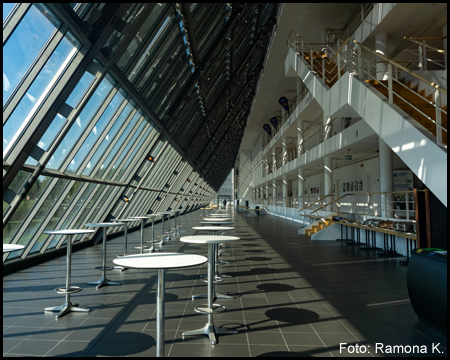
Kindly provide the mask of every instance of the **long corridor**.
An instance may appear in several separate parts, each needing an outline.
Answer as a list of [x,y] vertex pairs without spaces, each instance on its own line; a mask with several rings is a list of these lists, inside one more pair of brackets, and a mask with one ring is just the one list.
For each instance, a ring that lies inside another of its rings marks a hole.
[[[335,240],[312,242],[309,237],[297,235],[298,225],[275,216],[263,215],[259,218],[248,218],[228,207],[233,218],[235,230],[228,233],[240,237],[241,241],[231,244],[221,259],[230,261],[229,265],[220,265],[220,272],[234,276],[218,284],[217,291],[235,296],[235,299],[218,299],[214,302],[224,305],[228,310],[213,317],[217,326],[239,330],[235,335],[218,335],[218,344],[212,345],[205,335],[181,337],[182,332],[203,327],[207,316],[194,312],[194,306],[206,303],[206,299],[191,300],[192,295],[206,292],[206,285],[198,276],[206,273],[206,265],[168,271],[166,276],[165,347],[166,356],[177,357],[219,356],[238,357],[271,356],[389,356],[388,345],[426,345],[430,356],[447,356],[446,336],[419,322],[410,304],[406,284],[407,267],[399,265],[399,259],[379,259],[374,252],[364,252]],[[85,283],[99,279],[101,273],[92,269],[101,263],[102,244],[75,252],[72,259],[72,284],[83,287],[82,291],[72,296],[73,301],[92,311],[88,313],[71,313],[57,320],[54,313],[44,312],[45,307],[62,305],[65,296],[54,294],[53,289],[64,285],[66,264],[65,256],[4,276],[3,281],[3,356],[155,356],[156,325],[155,321],[156,299],[156,271],[131,269],[122,272],[115,270],[107,272],[109,280],[120,282],[122,286],[106,286],[98,289]],[[206,254],[206,246],[179,242],[179,236],[163,247],[164,251]],[[182,236],[209,233],[191,230],[203,219],[203,210],[181,216]],[[107,241],[107,265],[123,251],[123,237]],[[340,343],[366,345],[368,350],[364,355],[340,350]],[[129,233],[128,254],[138,253],[140,232]],[[151,239],[151,226],[145,229],[145,240]],[[442,353],[432,353],[433,342]],[[161,223],[154,228],[157,235],[161,234]],[[424,354],[402,354],[407,356]]]

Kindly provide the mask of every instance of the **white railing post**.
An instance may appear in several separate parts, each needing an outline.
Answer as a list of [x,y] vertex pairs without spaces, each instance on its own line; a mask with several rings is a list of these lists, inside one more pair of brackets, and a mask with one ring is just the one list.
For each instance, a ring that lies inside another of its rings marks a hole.
[[436,89],[435,94],[435,98],[436,118],[436,130],[437,144],[442,145],[443,145],[442,136],[442,130],[441,126],[442,126],[441,112],[440,107],[441,109],[440,102],[440,94],[439,90]]
[[325,59],[326,58],[322,57],[322,79],[325,84]]
[[405,193],[405,197],[406,219],[409,220],[410,220],[409,215],[409,193]]
[[393,104],[393,88],[392,71],[392,64],[390,63],[388,63],[388,82],[389,100],[389,104]]
[[340,72],[341,74],[340,59],[340,51],[337,55],[337,63],[338,75],[337,79],[339,80],[341,75]]
[[361,47],[359,46],[357,50],[357,57],[358,75],[360,80],[362,81],[364,78],[361,69]]
[[424,76],[423,71],[423,62],[422,47],[423,46],[419,45],[418,52],[419,61],[419,65],[417,66],[419,66],[420,74],[422,77]]
[[423,45],[424,43],[423,50],[423,66],[424,70],[427,70],[427,64],[426,49],[426,45],[425,47],[426,42],[427,41],[423,40]]

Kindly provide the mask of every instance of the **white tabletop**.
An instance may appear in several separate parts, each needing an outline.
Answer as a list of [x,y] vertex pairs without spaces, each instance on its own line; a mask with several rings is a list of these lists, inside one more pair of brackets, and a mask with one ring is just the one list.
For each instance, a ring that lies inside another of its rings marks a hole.
[[152,218],[160,216],[161,215],[157,213],[155,214],[145,214],[144,216],[148,218]]
[[25,246],[17,244],[3,244],[3,253],[8,252],[10,252],[24,249]]
[[67,229],[65,230],[48,230],[43,232],[44,234],[55,235],[68,235],[81,234],[94,233],[95,231],[96,230],[80,229]]
[[192,227],[192,229],[197,230],[202,230],[219,231],[225,231],[234,230],[234,227],[215,226],[214,226],[204,226],[200,227]]
[[221,218],[222,217],[229,217],[232,215],[226,214],[209,214],[208,216]]
[[210,235],[196,235],[194,236],[189,236],[181,237],[180,240],[181,242],[194,243],[204,244],[213,243],[218,243],[236,241],[241,239],[238,237],[231,236],[217,235],[218,236]]
[[231,220],[231,218],[205,218],[202,220],[209,221],[224,221]]
[[228,221],[209,221],[205,222],[200,222],[200,224],[215,225],[213,224],[222,225],[229,225],[234,224],[234,222]]
[[172,211],[166,211],[164,212],[159,212],[159,214],[168,214],[166,215],[171,214],[174,212]]
[[84,226],[93,227],[107,227],[120,226],[124,225],[124,223],[118,222],[106,222],[102,223],[89,223],[84,225]]
[[138,268],[159,269],[163,269],[187,267],[203,264],[207,261],[206,257],[201,255],[185,253],[173,253],[166,252],[162,253],[138,254],[121,257],[113,260],[114,264],[128,268]]
[[142,220],[147,219],[150,217],[146,215],[142,216],[134,216],[130,218],[137,220]]
[[136,219],[130,218],[128,219],[111,219],[111,221],[118,222],[116,221],[121,222],[132,222],[136,221]]

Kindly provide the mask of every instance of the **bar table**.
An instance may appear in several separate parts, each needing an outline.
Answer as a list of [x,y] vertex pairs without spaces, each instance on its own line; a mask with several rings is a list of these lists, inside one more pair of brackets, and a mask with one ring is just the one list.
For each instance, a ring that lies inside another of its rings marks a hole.
[[152,253],[156,251],[164,251],[161,249],[156,249],[154,245],[155,245],[154,240],[154,219],[159,216],[161,215],[157,214],[147,214],[145,215],[144,215],[152,220],[152,242],[151,240],[152,245],[150,249],[147,250],[151,253]]
[[162,232],[162,237],[164,240],[164,219],[165,215],[168,215],[168,224],[169,230],[167,234],[167,241],[168,241],[172,240],[170,238],[170,215],[174,214],[173,213],[173,211],[167,211],[158,213],[163,215],[162,221],[162,225],[163,229],[162,228],[163,234]]
[[11,252],[20,250],[24,249],[25,246],[17,244],[3,244],[3,253]]
[[204,218],[203,220],[209,222],[219,222],[230,221],[231,219],[230,217],[224,218],[212,218],[206,217],[208,218]]
[[201,244],[208,244],[208,303],[205,305],[196,306],[194,310],[199,313],[208,315],[208,319],[206,325],[200,329],[183,332],[181,336],[196,335],[208,335],[212,345],[217,344],[216,334],[236,334],[238,330],[230,329],[222,329],[215,326],[213,322],[213,315],[222,312],[226,310],[225,306],[213,303],[215,290],[214,287],[215,254],[218,243],[236,241],[240,240],[240,238],[231,236],[210,236],[212,235],[205,236],[200,235],[198,236],[186,236],[181,238],[180,241],[183,242]]
[[[214,277],[215,281],[220,282],[224,280],[221,278],[232,278],[232,275],[224,274],[219,274],[219,266],[218,268],[219,263],[224,264],[230,262],[222,262],[218,260],[219,252],[219,243],[216,247],[215,258],[215,273]],[[234,227],[214,226],[204,226],[200,227],[193,227],[192,229],[201,231],[206,230],[212,231],[212,235],[216,236],[221,234],[223,231],[227,231],[234,230]],[[231,299],[235,297],[215,292],[215,298],[226,298]],[[196,298],[207,297],[207,294],[200,295],[193,295],[192,298]],[[200,278],[202,279],[208,275],[201,275]],[[224,255],[229,255],[228,253]]]
[[[181,224],[181,216],[180,214],[182,210],[173,210],[173,211],[175,214],[175,227],[176,231],[175,234],[178,235],[185,231],[182,231],[180,230]],[[176,220],[178,216],[178,227],[176,224]]]
[[156,269],[158,278],[157,281],[157,289],[156,328],[157,332],[156,347],[156,351],[157,357],[164,357],[164,344],[165,340],[164,331],[164,319],[165,305],[164,301],[165,285],[165,270],[168,269],[190,267],[203,264],[207,261],[206,257],[201,255],[182,253],[164,253],[162,254],[156,253],[155,253],[141,255],[141,254],[132,255],[125,257],[114,259],[113,262],[118,265],[130,268],[147,269]]
[[72,245],[72,235],[94,233],[96,230],[76,229],[68,229],[66,230],[54,230],[44,231],[43,234],[54,235],[67,235],[67,241],[66,282],[66,286],[54,289],[57,294],[65,294],[65,302],[62,306],[56,307],[49,307],[45,308],[45,311],[57,311],[56,318],[57,319],[71,312],[90,312],[90,309],[82,308],[78,307],[78,304],[72,304],[70,300],[70,294],[79,292],[83,289],[81,287],[71,286],[71,267]]
[[110,227],[121,226],[125,224],[121,222],[107,222],[103,223],[90,223],[83,225],[89,227],[103,227],[103,247],[102,266],[95,267],[96,270],[102,270],[102,277],[99,281],[93,282],[88,282],[87,285],[96,285],[97,290],[98,289],[103,286],[112,285],[119,285],[121,283],[113,282],[106,278],[106,271],[112,270],[115,268],[110,266],[106,266],[106,241],[107,239],[106,228]]
[[143,244],[144,240],[144,230],[145,220],[149,219],[149,217],[148,215],[145,215],[141,216],[134,216],[130,218],[137,220],[140,220],[141,224],[141,234],[140,241],[141,245],[140,247],[136,247],[134,248],[140,249],[140,253],[143,254],[144,249],[148,248],[148,246],[144,246]]
[[[137,219],[133,219],[129,218],[131,219],[111,219],[111,221],[116,222],[120,222],[124,223],[124,254],[122,255],[117,255],[117,257],[127,256],[127,232],[128,234],[127,227],[127,223],[130,222],[135,222],[136,220]],[[121,272],[122,272],[126,270],[126,268],[122,267],[113,267],[121,270]]]

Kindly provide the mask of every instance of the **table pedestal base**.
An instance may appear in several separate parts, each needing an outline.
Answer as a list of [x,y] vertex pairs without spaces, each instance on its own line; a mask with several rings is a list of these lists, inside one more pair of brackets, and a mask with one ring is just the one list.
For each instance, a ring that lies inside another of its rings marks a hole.
[[217,343],[216,334],[236,334],[238,330],[226,329],[222,329],[217,327],[213,324],[209,324],[207,323],[204,327],[200,329],[183,332],[182,335],[183,337],[189,335],[207,335],[210,339],[212,345],[218,344]]
[[101,287],[109,285],[122,285],[119,283],[110,281],[110,280],[105,277],[102,277],[99,281],[91,282],[86,283],[89,285],[97,285],[96,288],[98,289]]
[[90,312],[90,309],[81,308],[77,306],[79,304],[73,304],[69,301],[58,307],[51,307],[45,308],[45,311],[50,311],[59,312],[56,316],[56,318],[59,318],[69,313],[70,312]]

